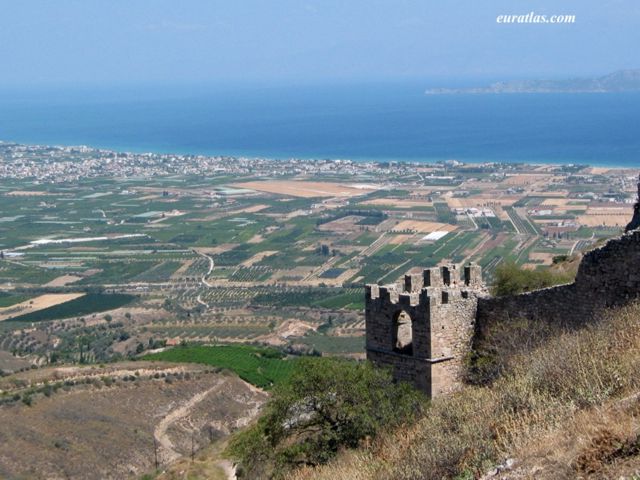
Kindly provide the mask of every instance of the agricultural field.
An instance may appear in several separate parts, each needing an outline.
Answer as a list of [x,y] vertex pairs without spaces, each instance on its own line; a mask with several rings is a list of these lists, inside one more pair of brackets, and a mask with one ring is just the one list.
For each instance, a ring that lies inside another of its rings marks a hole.
[[147,355],[143,359],[174,362],[194,363],[213,366],[233,371],[242,379],[258,387],[267,389],[287,379],[293,369],[295,360],[285,359],[282,353],[276,349],[252,347],[247,345],[226,346],[181,346],[159,353]]
[[[390,161],[381,163],[322,160],[278,160],[111,152],[82,147],[39,147],[0,143],[0,316],[0,478],[81,478],[94,477],[141,478],[199,450],[219,452],[229,434],[254,420],[271,389],[287,379],[301,356],[338,356],[361,360],[365,358],[364,284],[395,282],[426,267],[473,262],[480,264],[488,284],[499,266],[510,261],[529,269],[557,267],[562,258],[575,265],[581,253],[619,234],[630,215],[639,172],[581,166],[542,166],[490,163],[475,166],[445,161],[427,165]],[[230,464],[213,464],[207,478],[223,478]]]
[[[191,345],[260,344],[299,354],[362,356],[364,347],[363,286],[367,283],[391,283],[420,268],[473,261],[482,265],[488,283],[498,265],[508,260],[532,269],[552,265],[556,257],[577,254],[620,232],[624,219],[629,217],[635,186],[635,172],[612,170],[594,173],[591,168],[494,164],[466,165],[361,164],[329,161],[287,162],[186,159],[187,166],[203,162],[206,166],[145,176],[143,166],[124,177],[100,173],[70,181],[65,178],[8,178],[0,181],[0,348],[0,370],[9,372],[32,365],[123,360],[186,342]],[[100,159],[101,152],[73,151],[73,161]],[[167,157],[160,165],[174,165]]]
[[[90,294],[68,295],[64,295],[67,297],[72,297],[60,303],[35,311],[15,316],[9,317],[8,320],[20,322],[36,322],[82,316],[115,309],[122,307],[132,302],[136,297],[124,294]],[[37,297],[34,301],[38,301]]]

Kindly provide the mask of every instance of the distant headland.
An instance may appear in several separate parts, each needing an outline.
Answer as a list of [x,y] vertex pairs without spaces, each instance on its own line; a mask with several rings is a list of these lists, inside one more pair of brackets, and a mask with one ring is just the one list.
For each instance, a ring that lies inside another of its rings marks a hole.
[[617,71],[601,77],[581,78],[576,78],[560,80],[528,80],[500,81],[484,87],[458,88],[432,88],[425,91],[426,95],[451,94],[494,94],[517,93],[604,93],[627,92],[640,92],[640,69],[629,69]]

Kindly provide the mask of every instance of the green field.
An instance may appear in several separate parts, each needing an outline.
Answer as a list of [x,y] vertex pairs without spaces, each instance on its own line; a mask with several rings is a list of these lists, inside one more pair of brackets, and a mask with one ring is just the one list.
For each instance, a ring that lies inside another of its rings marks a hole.
[[34,312],[15,317],[11,319],[12,321],[29,322],[34,322],[60,319],[101,312],[110,310],[122,307],[132,302],[136,297],[124,294],[89,294],[67,302]]
[[[476,168],[432,165],[435,177],[418,175],[414,166],[390,165],[360,169],[357,181],[382,187],[351,198],[309,198],[237,188],[236,182],[283,180],[353,183],[353,166],[327,169],[323,162],[308,174],[295,173],[299,165],[280,170],[281,162],[266,166],[256,165],[236,173],[207,170],[203,174],[113,177],[109,175],[43,183],[31,178],[3,179],[0,191],[0,269],[0,308],[46,293],[99,292],[113,291],[135,297],[89,295],[39,312],[24,310],[19,317],[0,322],[0,350],[11,350],[46,363],[52,351],[66,361],[100,361],[139,355],[164,340],[177,339],[203,344],[254,342],[261,336],[277,332],[275,327],[292,318],[315,325],[331,320],[346,331],[331,336],[331,329],[287,340],[288,347],[300,342],[328,355],[363,352],[364,283],[396,283],[409,270],[470,261],[480,264],[489,283],[497,266],[510,261],[533,268],[541,267],[541,253],[553,256],[584,249],[619,233],[619,228],[585,227],[556,233],[554,224],[536,223],[529,210],[542,204],[555,189],[562,198],[570,191],[568,206],[546,217],[571,220],[590,201],[574,192],[621,193],[622,177],[594,176],[588,186],[572,182],[560,171],[548,187],[525,191],[496,181],[500,176],[534,172],[538,167],[497,165]],[[442,222],[456,226],[456,230],[433,242],[417,231],[400,238],[394,227],[407,218],[423,222]],[[45,322],[49,320],[89,316],[124,305],[134,305],[147,313],[122,322],[118,317],[96,322]],[[494,209],[496,216],[478,217],[457,213],[451,195],[468,198],[463,203]],[[499,206],[482,194],[495,190],[496,198],[516,195],[518,201],[501,215]],[[61,156],[97,158],[99,153],[66,153]],[[429,185],[462,185],[459,189],[423,188]],[[29,158],[49,157],[48,149]],[[260,377],[256,382],[270,384],[271,380]],[[400,201],[414,199],[414,207]]]
[[361,289],[357,288],[320,288],[302,288],[270,291],[256,295],[252,302],[255,305],[262,305],[284,307],[316,307],[334,309],[346,309],[360,310],[364,308],[364,296]]
[[11,294],[7,292],[0,292],[0,308],[8,307],[23,302],[27,300],[31,297],[30,295],[18,294]]
[[277,350],[269,348],[263,348],[241,345],[224,345],[222,346],[181,346],[166,351],[145,356],[144,360],[152,360],[189,363],[197,363],[209,365],[231,370],[244,380],[258,387],[268,389],[274,385],[287,379],[290,375],[295,365],[295,360],[287,360],[283,358],[283,354]]
[[330,336],[314,332],[308,334],[304,337],[300,337],[299,341],[314,348],[319,352],[333,354],[344,354],[361,353],[365,351],[365,336],[348,336],[342,337]]

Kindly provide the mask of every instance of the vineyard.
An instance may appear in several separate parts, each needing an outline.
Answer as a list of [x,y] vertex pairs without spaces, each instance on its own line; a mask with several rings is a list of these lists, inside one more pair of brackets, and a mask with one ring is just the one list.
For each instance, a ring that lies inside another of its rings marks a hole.
[[136,297],[124,294],[88,294],[76,299],[57,305],[34,312],[18,316],[11,319],[12,321],[21,322],[35,322],[66,318],[111,310],[122,307],[132,302]]
[[144,360],[153,360],[175,362],[205,364],[233,371],[244,380],[260,388],[268,389],[285,380],[289,377],[295,365],[295,360],[285,359],[282,353],[275,349],[254,347],[245,345],[231,346],[181,346],[166,351],[145,356]]
[[341,309],[345,308],[349,309],[360,310],[364,309],[364,299],[361,288],[288,288],[276,289],[274,288],[265,293],[256,295],[252,302],[253,304],[258,305],[286,307],[318,307],[330,309]]

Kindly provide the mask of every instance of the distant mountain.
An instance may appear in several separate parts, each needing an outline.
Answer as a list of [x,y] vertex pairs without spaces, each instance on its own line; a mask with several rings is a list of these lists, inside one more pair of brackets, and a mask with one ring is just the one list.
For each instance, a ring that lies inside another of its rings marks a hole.
[[456,94],[460,93],[473,94],[531,93],[603,93],[640,91],[640,68],[631,70],[622,70],[601,77],[591,78],[577,78],[562,80],[525,80],[497,82],[485,87],[467,88],[437,88],[425,90],[425,94],[431,95],[444,94]]

